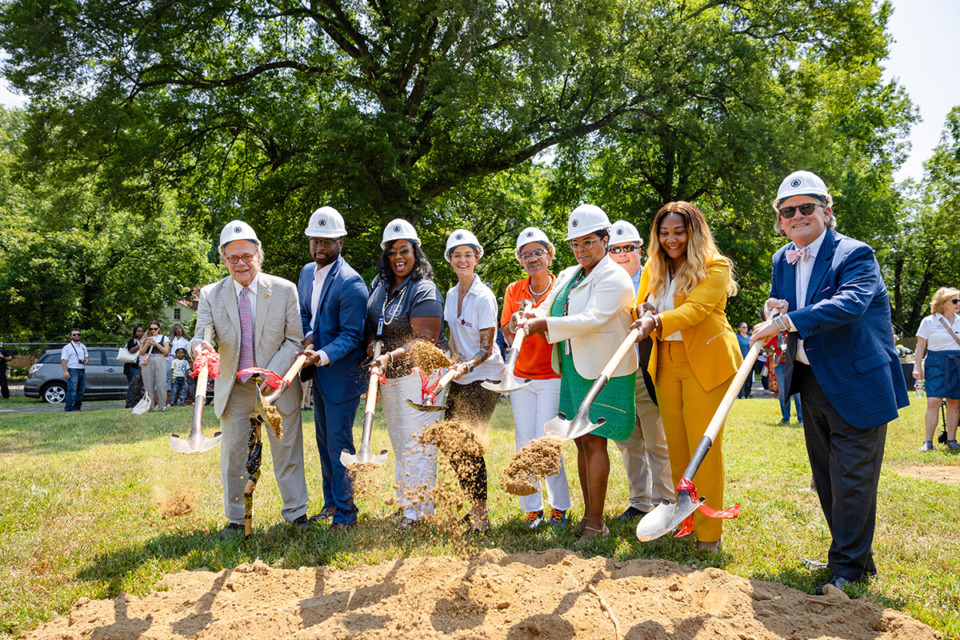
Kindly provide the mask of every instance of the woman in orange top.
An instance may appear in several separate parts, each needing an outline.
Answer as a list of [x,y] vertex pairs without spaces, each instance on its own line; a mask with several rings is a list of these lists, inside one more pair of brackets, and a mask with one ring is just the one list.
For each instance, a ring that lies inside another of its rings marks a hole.
[[[529,378],[533,381],[525,387],[510,394],[515,426],[516,451],[518,451],[535,439],[545,437],[544,424],[557,415],[560,395],[560,375],[555,372],[551,364],[552,345],[546,342],[542,334],[535,334],[524,338],[515,367],[515,376],[522,379]],[[548,271],[555,255],[555,247],[540,229],[530,227],[523,230],[518,237],[515,254],[528,276],[507,286],[501,318],[502,330],[507,343],[512,345],[516,330],[511,321],[512,316],[518,311],[523,301],[530,299],[536,308],[547,298],[556,279]],[[566,525],[566,513],[572,504],[562,460],[559,472],[545,478],[548,501],[552,507],[548,522],[555,526]],[[537,493],[519,498],[520,506],[526,513],[524,524],[532,529],[538,528],[545,520],[543,501],[538,478],[530,478],[537,489]]]
[[[669,451],[674,485],[679,484],[684,471],[728,388],[742,360],[736,336],[725,315],[726,297],[736,294],[737,286],[732,277],[732,261],[719,253],[702,212],[689,202],[672,202],[659,209],[652,226],[648,254],[649,259],[643,271],[637,297],[638,308],[653,308],[658,314],[636,321],[632,327],[640,327],[640,340],[652,334],[655,339],[648,370],[654,381]],[[724,483],[721,429],[697,473],[695,485],[710,507],[722,510]],[[699,510],[693,517],[698,549],[719,550],[723,521],[705,517]]]

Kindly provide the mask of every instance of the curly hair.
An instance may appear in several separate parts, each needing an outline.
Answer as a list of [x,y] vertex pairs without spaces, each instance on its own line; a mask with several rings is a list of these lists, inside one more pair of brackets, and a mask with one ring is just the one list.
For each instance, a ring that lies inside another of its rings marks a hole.
[[[432,280],[434,273],[433,267],[419,245],[415,242],[410,241],[414,252],[414,266],[411,275],[413,280],[417,280],[425,278]],[[386,254],[396,242],[401,241],[399,238],[387,244],[382,252],[377,264],[377,274],[381,280],[388,283],[392,283],[394,278],[394,274],[387,259]]]
[[727,289],[728,296],[736,295],[738,287],[733,277],[734,266],[731,260],[720,253],[701,210],[692,203],[681,201],[667,203],[657,212],[650,233],[650,240],[647,251],[648,261],[644,268],[650,271],[650,290],[661,295],[666,291],[669,268],[669,257],[662,248],[659,239],[660,225],[667,216],[674,213],[682,217],[687,235],[686,255],[683,262],[673,275],[676,284],[675,293],[688,294],[693,288],[707,277],[707,262],[715,256],[727,261],[731,274]]
[[930,314],[943,313],[943,307],[947,301],[960,295],[960,290],[950,287],[941,287],[934,293],[930,303]]

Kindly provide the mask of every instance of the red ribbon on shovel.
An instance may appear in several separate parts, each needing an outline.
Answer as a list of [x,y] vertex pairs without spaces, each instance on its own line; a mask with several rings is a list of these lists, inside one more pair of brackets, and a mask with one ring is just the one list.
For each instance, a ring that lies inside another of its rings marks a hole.
[[[740,505],[738,504],[723,510],[717,510],[710,507],[704,502],[698,506],[697,510],[707,517],[717,519],[733,519],[738,517],[740,510]],[[698,498],[697,489],[690,479],[683,478],[678,485],[677,492],[683,491],[687,491],[695,502]],[[694,515],[690,514],[683,522],[679,531],[674,537],[682,537],[690,534],[693,530],[693,523]]]
[[237,372],[238,378],[244,374],[259,375],[263,376],[264,382],[273,389],[277,389],[282,385],[284,381],[283,377],[272,371],[256,367],[252,367]]
[[188,374],[195,379],[204,368],[207,369],[209,378],[214,379],[220,377],[220,354],[213,352],[203,351],[195,357],[192,371]]

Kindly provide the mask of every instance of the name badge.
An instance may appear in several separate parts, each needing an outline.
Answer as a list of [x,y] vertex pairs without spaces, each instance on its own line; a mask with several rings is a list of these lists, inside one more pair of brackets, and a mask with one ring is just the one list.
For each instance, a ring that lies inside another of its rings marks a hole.
[[376,333],[376,337],[379,341],[383,336],[384,322],[384,318],[385,317],[381,316],[378,321]]

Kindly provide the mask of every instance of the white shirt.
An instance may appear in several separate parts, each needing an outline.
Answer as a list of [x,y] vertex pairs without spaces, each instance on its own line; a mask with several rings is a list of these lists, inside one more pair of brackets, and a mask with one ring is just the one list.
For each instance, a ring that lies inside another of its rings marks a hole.
[[[459,295],[459,283],[449,290],[445,299],[444,320],[448,323],[451,336],[460,355],[465,360],[469,360],[481,349],[480,330],[498,327],[497,301],[491,289],[480,281],[479,277],[474,276],[473,283],[464,298],[460,315],[457,314]],[[466,373],[455,382],[461,384],[486,380],[502,380],[504,368],[504,362],[495,339],[491,346],[491,355],[471,372]]]
[[940,313],[924,317],[916,334],[918,338],[924,338],[927,342],[927,351],[935,351],[960,350],[960,347],[941,322],[941,318],[953,332],[960,339],[960,314],[955,314],[953,322],[949,321]]
[[[310,329],[304,336],[304,340],[312,340],[313,333],[320,296],[326,279],[333,266],[334,262],[315,270],[313,287],[311,297],[311,302]],[[323,350],[317,350],[320,360],[320,366],[326,366],[330,364],[330,359]]]
[[[247,297],[250,304],[252,318],[255,324],[256,317],[257,295],[257,286],[258,278],[255,277],[252,282],[248,286],[248,293]],[[233,279],[233,282],[237,299],[238,309],[239,311],[239,299],[243,286]]]
[[167,359],[169,361],[173,359],[176,355],[176,351],[181,348],[189,354],[189,350],[188,346],[190,341],[184,337],[172,337],[170,340],[170,348]]
[[[666,277],[666,290],[660,298],[654,297],[653,302],[659,312],[675,309],[674,300],[676,286],[675,281],[668,273]],[[676,331],[668,336],[662,338],[661,341],[682,341],[682,336],[680,331]]]
[[88,352],[86,347],[80,342],[73,343],[72,341],[64,346],[61,351],[61,360],[67,362],[67,369],[85,369],[83,361],[88,359]]
[[[797,309],[804,308],[807,290],[817,255],[825,237],[826,229],[811,244],[806,247],[809,249],[809,257],[804,261],[799,260],[793,265],[795,269],[795,281],[797,297]],[[803,345],[804,340],[798,340],[796,359],[801,362],[809,365],[809,361],[806,355]],[[796,328],[790,322],[790,331],[796,331]]]

